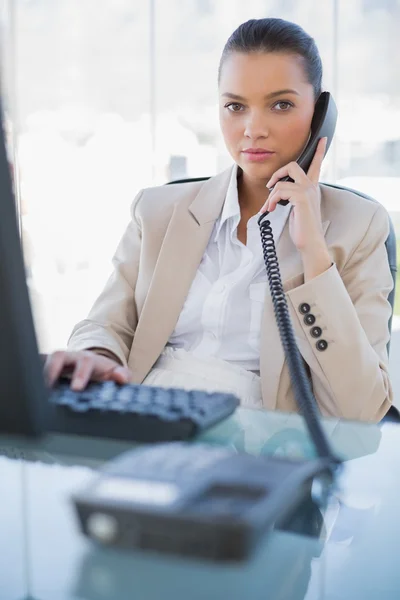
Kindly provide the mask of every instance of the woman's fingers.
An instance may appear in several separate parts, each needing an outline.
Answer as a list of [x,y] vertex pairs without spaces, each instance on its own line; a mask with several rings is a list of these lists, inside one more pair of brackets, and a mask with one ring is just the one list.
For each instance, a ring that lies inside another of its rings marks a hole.
[[271,190],[279,180],[285,177],[289,176],[295,183],[300,183],[308,179],[303,170],[296,162],[292,161],[279,169],[272,175],[271,179],[267,182],[266,187]]
[[267,212],[272,212],[275,210],[277,203],[281,200],[290,200],[298,189],[297,185],[289,182],[278,182],[275,186],[273,190],[270,194],[266,202],[262,208],[260,212],[262,213]]
[[71,384],[70,388],[76,391],[83,390],[87,385],[92,376],[94,370],[95,364],[95,358],[100,358],[93,354],[95,353],[87,352],[82,352],[78,357],[72,377]]
[[129,383],[131,381],[132,373],[127,367],[123,367],[116,364],[109,373],[106,379],[115,381],[116,383],[123,384]]
[[132,372],[126,367],[124,367],[112,360],[95,354],[91,352],[88,358],[84,356],[78,362],[72,377],[71,385],[71,389],[78,391],[84,389],[90,380],[101,381],[114,381],[120,384],[126,384],[131,380]]
[[132,376],[131,371],[113,360],[90,351],[71,352],[69,351],[57,351],[47,357],[44,369],[46,380],[49,386],[52,386],[60,376],[65,375],[67,370],[71,372],[71,388],[76,391],[84,390],[90,380],[95,380],[100,381],[111,380],[121,384],[130,383]]
[[56,351],[51,354],[47,355],[44,367],[44,373],[46,381],[49,386],[52,386],[55,382],[61,375],[66,366],[73,366],[75,363],[75,353],[63,351]]

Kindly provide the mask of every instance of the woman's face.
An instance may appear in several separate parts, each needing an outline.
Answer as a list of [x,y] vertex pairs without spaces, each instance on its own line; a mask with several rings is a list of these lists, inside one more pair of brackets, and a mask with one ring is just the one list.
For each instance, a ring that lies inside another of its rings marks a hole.
[[268,180],[277,169],[291,161],[297,159],[308,139],[314,108],[314,97],[313,86],[307,82],[301,57],[292,54],[270,53],[253,53],[249,54],[234,52],[225,58],[222,68],[219,87],[220,107],[220,123],[226,146],[232,157],[250,180]]

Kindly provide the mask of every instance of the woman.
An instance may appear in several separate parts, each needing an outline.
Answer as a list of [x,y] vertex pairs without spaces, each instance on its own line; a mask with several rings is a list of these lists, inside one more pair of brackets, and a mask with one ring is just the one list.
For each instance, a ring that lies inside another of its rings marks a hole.
[[[297,410],[269,294],[257,221],[261,211],[269,210],[283,280],[299,349],[306,363],[317,402],[323,415],[376,421],[382,418],[392,403],[386,347],[389,338],[388,323],[391,311],[387,298],[393,285],[384,244],[390,227],[384,208],[346,191],[329,188],[318,184],[326,140],[320,141],[307,175],[295,162],[308,139],[315,103],[321,91],[322,65],[315,42],[297,25],[277,19],[264,19],[245,22],[232,35],[224,48],[219,71],[220,121],[225,143],[235,163],[232,168],[206,181],[144,189],[133,202],[131,221],[114,255],[114,271],[86,320],[75,326],[67,351],[54,353],[46,362],[47,377],[52,384],[66,367],[73,369],[72,387],[82,389],[91,378],[174,387],[233,391],[244,405],[289,411]],[[289,174],[294,183],[276,181]],[[290,200],[286,207],[277,203],[280,199]]]

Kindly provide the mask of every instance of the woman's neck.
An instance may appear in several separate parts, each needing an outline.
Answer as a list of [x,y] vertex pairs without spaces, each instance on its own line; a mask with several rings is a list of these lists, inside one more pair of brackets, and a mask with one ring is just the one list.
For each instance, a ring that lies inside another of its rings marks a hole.
[[242,212],[253,215],[257,214],[264,204],[269,196],[269,192],[266,186],[266,181],[262,180],[255,180],[249,181],[242,172],[238,177],[237,183],[238,189],[239,204]]

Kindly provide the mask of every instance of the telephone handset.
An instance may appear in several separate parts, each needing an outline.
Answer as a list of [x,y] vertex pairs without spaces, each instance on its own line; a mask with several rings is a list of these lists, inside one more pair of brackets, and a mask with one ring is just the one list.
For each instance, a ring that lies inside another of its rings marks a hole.
[[[258,221],[260,229],[262,248],[273,305],[281,340],[288,366],[296,402],[306,422],[311,437],[320,458],[329,460],[333,473],[341,461],[334,453],[321,426],[317,405],[308,376],[305,369],[302,357],[298,349],[290,317],[288,305],[283,287],[271,224],[267,217],[267,212],[262,214]],[[337,117],[337,108],[331,95],[327,92],[323,92],[317,100],[311,125],[310,137],[297,162],[307,173],[319,141],[323,137],[328,137],[326,150],[327,152],[333,138]],[[290,177],[286,176],[279,181],[293,181]],[[284,200],[279,203],[285,205],[289,202]]]
[[[328,151],[334,135],[337,119],[337,108],[332,96],[329,92],[322,92],[319,97],[315,105],[313,118],[311,124],[309,140],[296,162],[307,173],[315,153],[319,140],[324,137],[327,137],[327,143],[325,151],[325,156]],[[279,180],[293,182],[289,175]],[[288,200],[281,200],[279,204],[284,205],[288,205]]]

